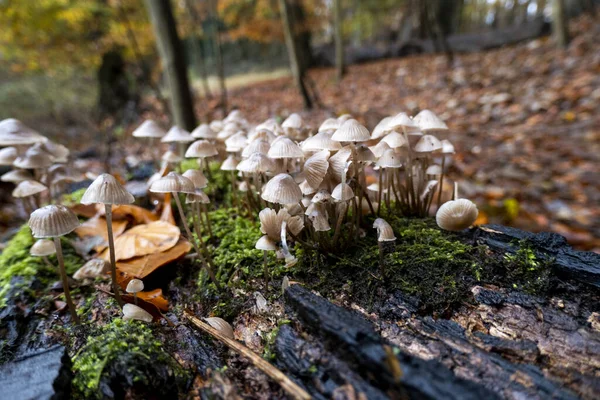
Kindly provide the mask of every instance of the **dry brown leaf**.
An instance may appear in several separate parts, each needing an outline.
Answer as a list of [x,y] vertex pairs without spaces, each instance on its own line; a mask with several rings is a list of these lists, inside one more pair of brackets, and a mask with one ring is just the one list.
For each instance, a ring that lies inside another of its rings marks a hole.
[[[178,227],[163,221],[155,221],[151,223],[139,225],[130,229],[115,239],[115,261],[125,260],[150,254],[163,252],[171,248],[177,244],[180,236],[180,231]],[[108,251],[103,251],[101,257],[109,261],[109,256]]]
[[81,216],[87,218],[91,218],[95,216],[98,212],[98,209],[95,204],[90,204],[86,205],[82,204],[77,204],[70,206],[70,208],[76,215]]
[[127,286],[127,282],[133,278],[142,279],[147,276],[159,267],[166,265],[182,257],[191,250],[191,244],[186,240],[181,238],[175,246],[165,251],[151,254],[122,261],[117,262],[117,269],[123,273],[119,278],[119,284]]
[[138,298],[140,298],[145,301],[153,304],[157,306],[160,310],[165,312],[168,311],[169,305],[168,300],[163,296],[162,289],[159,288],[149,291],[138,292],[137,294]]
[[[77,228],[75,232],[80,238],[99,237],[103,238],[103,244],[95,247],[96,252],[102,251],[106,246],[108,239],[107,227],[105,218],[96,216],[86,221]],[[113,221],[113,233],[114,237],[120,236],[125,230],[128,222],[124,220],[122,221]]]
[[[127,219],[132,221],[135,225],[140,224],[148,224],[159,219],[157,215],[150,211],[144,208],[138,206],[132,205],[120,205],[116,206],[113,206],[112,209],[113,220],[118,220]],[[105,215],[104,207],[100,210],[99,215]]]

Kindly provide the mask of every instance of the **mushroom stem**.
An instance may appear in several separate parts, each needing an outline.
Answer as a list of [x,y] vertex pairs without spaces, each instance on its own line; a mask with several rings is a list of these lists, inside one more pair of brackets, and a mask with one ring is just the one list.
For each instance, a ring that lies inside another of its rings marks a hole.
[[117,282],[115,252],[114,239],[112,225],[112,204],[105,204],[105,218],[106,218],[109,247],[109,251],[111,264],[111,281],[115,297],[119,305],[122,307],[124,304],[119,292],[120,288]]
[[236,207],[237,205],[237,188],[235,175],[235,171],[233,169],[231,172],[232,197],[232,203],[233,207]]
[[269,273],[267,263],[267,251],[265,250],[263,250],[263,259],[264,271],[265,287],[265,291],[268,291],[269,279]]
[[437,199],[437,204],[438,210],[441,205],[441,199],[443,184],[444,178],[445,158],[446,158],[445,154],[442,154],[441,173],[439,184]]
[[136,305],[138,304],[138,300],[137,293],[138,292],[134,293],[134,304]]
[[458,199],[458,184],[456,181],[454,184],[454,190],[452,200],[454,200]]
[[338,215],[338,219],[337,219],[335,231],[333,239],[333,247],[335,248],[341,232],[340,227],[341,229],[342,222],[347,210],[347,204],[345,201],[342,206],[342,210]]
[[383,176],[384,168],[380,167],[379,172],[379,176],[378,195],[378,201],[377,214],[378,218],[380,216],[380,212],[382,197]]
[[189,228],[179,197],[177,192],[172,192],[172,196],[174,197],[178,210],[182,223],[186,232],[187,238],[188,240],[193,246],[200,259],[203,266],[207,271],[211,279],[218,289],[220,289],[219,283],[217,280],[213,270],[207,264],[203,254],[198,246],[197,242],[193,238],[192,234]]
[[77,314],[75,306],[70,295],[68,279],[65,269],[63,256],[61,244],[59,237],[53,237],[56,250],[56,254],[59,265],[59,270],[66,301],[72,318],[75,323],[79,325],[79,318]]
[[56,267],[51,263],[47,257],[48,256],[43,256],[42,259],[46,265],[53,269]]
[[205,204],[201,204],[202,210],[204,213],[206,219],[208,231],[209,233],[209,237],[212,241],[213,236],[212,233],[212,228],[206,205]]
[[212,173],[210,169],[209,163],[206,157],[204,158],[203,159],[204,167],[206,171],[206,174],[210,181],[212,181],[213,177],[212,178]]
[[386,277],[385,276],[384,254],[383,242],[382,241],[378,241],[379,252],[379,256],[380,272],[382,278]]

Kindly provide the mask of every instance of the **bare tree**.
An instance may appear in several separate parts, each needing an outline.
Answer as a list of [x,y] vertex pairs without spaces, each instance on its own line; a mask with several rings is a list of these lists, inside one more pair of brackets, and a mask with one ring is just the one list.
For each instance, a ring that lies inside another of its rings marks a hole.
[[338,82],[340,82],[345,74],[344,53],[344,48],[342,26],[341,0],[334,0],[333,6],[334,16],[335,42],[335,50],[336,72],[336,77]]
[[227,113],[227,92],[225,82],[225,77],[220,32],[218,14],[218,0],[209,0],[209,10],[211,22],[214,46],[216,67],[219,79],[220,91],[220,98],[221,96],[220,104],[224,118]]
[[556,42],[559,47],[566,48],[569,42],[568,25],[568,21],[565,9],[565,5],[564,0],[553,0],[552,7],[553,29],[553,34]]
[[284,33],[286,45],[290,62],[290,67],[297,86],[303,99],[305,108],[312,109],[312,101],[305,85],[304,80],[304,69],[299,60],[296,45],[295,37],[288,6],[287,0],[278,0],[282,20],[284,29]]
[[[207,70],[205,60],[202,49],[202,42],[200,37],[196,37],[198,38],[193,38],[193,43],[196,49],[197,57],[197,66],[200,76],[203,88],[204,96],[209,99],[213,97],[212,96],[208,82]],[[185,0],[185,7],[189,15],[189,19],[193,26],[199,26],[203,23],[194,5],[192,0]],[[193,29],[193,32],[199,36],[200,36],[196,29]]]
[[174,18],[171,5],[170,0],[145,0],[146,5],[151,21],[158,48],[166,74],[170,92],[171,110],[174,116],[175,122],[178,126],[188,130],[194,129],[196,125],[196,120],[193,107],[193,101],[190,89],[183,47],[179,38],[176,27],[176,22]]

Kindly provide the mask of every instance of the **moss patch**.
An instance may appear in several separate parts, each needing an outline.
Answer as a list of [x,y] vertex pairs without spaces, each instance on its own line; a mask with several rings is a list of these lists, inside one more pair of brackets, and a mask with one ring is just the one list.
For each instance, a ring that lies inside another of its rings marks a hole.
[[79,204],[87,188],[81,188],[70,193],[62,195],[62,199],[61,204],[68,206]]
[[[52,268],[45,264],[41,257],[34,257],[29,254],[29,250],[35,241],[28,226],[24,224],[17,233],[10,241],[0,256],[0,308],[5,307],[7,300],[7,294],[11,287],[17,286],[24,291],[31,290],[32,282],[36,279],[41,283],[43,287],[47,287],[50,283],[58,279],[58,267]],[[83,261],[75,252],[66,240],[62,240],[65,266],[68,275],[72,274],[82,265]],[[55,255],[47,257],[53,265],[58,265]],[[19,282],[14,285],[10,282]]]
[[188,378],[187,374],[171,356],[163,350],[161,342],[156,339],[152,330],[148,325],[138,321],[124,321],[119,318],[114,318],[110,323],[91,332],[85,345],[73,358],[73,370],[75,374],[73,386],[76,397],[87,398],[101,398],[112,392],[116,398],[124,396],[114,391],[129,389],[141,394],[150,394],[158,396],[176,396],[179,391],[178,387],[185,383]]
[[548,289],[550,285],[551,267],[551,260],[543,259],[539,259],[526,241],[522,241],[518,243],[518,251],[514,254],[507,254],[504,256],[506,276],[512,283],[513,288],[533,294],[539,293]]

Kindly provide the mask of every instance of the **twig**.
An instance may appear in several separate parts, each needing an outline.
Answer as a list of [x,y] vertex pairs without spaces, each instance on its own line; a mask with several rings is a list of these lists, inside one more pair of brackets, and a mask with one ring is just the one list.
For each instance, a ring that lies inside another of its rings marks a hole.
[[312,398],[308,393],[279,370],[248,348],[239,342],[225,336],[220,332],[193,315],[187,308],[183,313],[186,318],[197,328],[209,334],[222,342],[233,350],[249,359],[250,362],[279,384],[291,398],[301,400],[308,400]]

